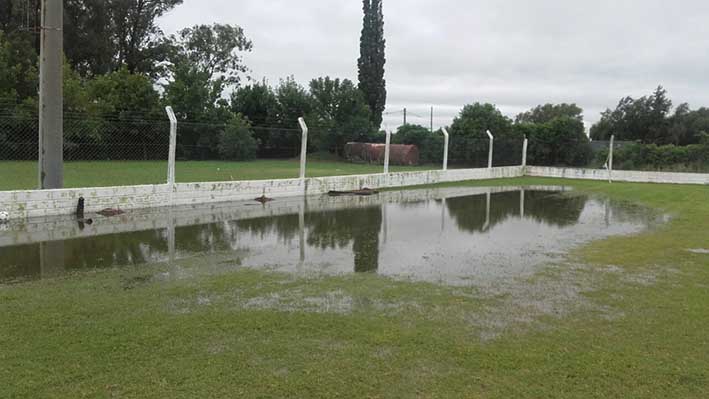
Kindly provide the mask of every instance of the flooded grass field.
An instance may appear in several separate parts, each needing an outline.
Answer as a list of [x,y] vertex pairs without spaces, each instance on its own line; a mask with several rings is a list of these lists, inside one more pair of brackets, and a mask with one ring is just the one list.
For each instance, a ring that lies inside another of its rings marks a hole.
[[657,185],[523,178],[384,192],[372,197],[314,197],[277,200],[266,204],[244,203],[133,212],[110,218],[87,214],[92,223],[71,217],[36,219],[2,225],[0,239],[0,397],[177,397],[462,397],[509,398],[668,397],[701,398],[709,396],[708,342],[709,264],[709,190],[705,187]]
[[497,187],[493,188],[452,188],[386,192],[370,197],[327,197],[283,200],[264,204],[246,202],[209,207],[139,212],[115,218],[87,215],[92,224],[63,217],[10,226],[0,233],[0,276],[4,282],[60,275],[64,272],[167,262],[195,257],[214,258],[220,264],[284,272],[334,275],[369,272],[400,279],[457,285],[494,283],[500,279],[532,275],[540,265],[562,255],[571,248],[589,241],[614,235],[635,233],[659,222],[660,218],[648,209],[572,192],[562,187]]

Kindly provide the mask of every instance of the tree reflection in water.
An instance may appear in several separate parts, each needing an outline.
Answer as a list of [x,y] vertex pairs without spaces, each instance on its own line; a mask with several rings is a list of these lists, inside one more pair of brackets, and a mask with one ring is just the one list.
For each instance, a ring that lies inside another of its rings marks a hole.
[[[388,231],[397,226],[406,226],[406,234],[399,228],[395,236],[388,239],[398,241],[416,238],[421,242],[431,242],[424,236],[442,232],[437,216],[433,225],[425,212],[433,211],[440,215],[442,227],[449,218],[458,228],[453,234],[478,234],[487,233],[506,221],[521,220],[555,228],[565,228],[576,225],[587,206],[588,197],[580,195],[565,195],[554,192],[534,191],[510,191],[497,193],[454,197],[434,200],[382,204],[378,203],[345,209],[331,210],[308,209],[307,201],[303,204],[304,215],[294,214],[238,220],[229,220],[199,225],[175,227],[174,239],[178,259],[197,254],[225,252],[251,248],[258,243],[265,253],[260,259],[277,264],[296,264],[299,257],[277,249],[299,247],[301,265],[309,260],[306,254],[317,255],[332,251],[354,258],[354,272],[375,272],[380,270],[380,251],[389,244],[380,240],[387,228],[384,224],[384,206],[388,207],[392,222]],[[68,271],[160,262],[169,260],[168,229],[151,230],[72,239],[50,245],[34,244],[0,248],[0,279],[40,277],[55,266]],[[636,220],[641,212],[636,208],[630,213],[617,209],[612,203],[605,201],[605,207],[614,209],[613,218],[621,221]],[[411,248],[410,252],[424,251],[422,248]]]

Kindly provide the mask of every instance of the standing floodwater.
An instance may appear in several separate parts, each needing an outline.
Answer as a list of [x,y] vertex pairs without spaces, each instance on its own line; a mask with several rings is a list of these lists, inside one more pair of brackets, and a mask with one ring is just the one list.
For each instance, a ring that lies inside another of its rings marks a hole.
[[97,216],[93,225],[85,226],[69,218],[33,221],[11,226],[0,232],[0,281],[53,277],[70,271],[164,262],[199,256],[205,265],[222,264],[226,267],[250,267],[281,271],[335,274],[365,272],[424,281],[458,284],[491,282],[496,279],[533,273],[538,266],[578,244],[613,235],[639,232],[658,219],[644,208],[579,194],[562,192],[561,188],[498,188],[457,188],[387,192],[371,197],[314,197],[276,201],[265,205],[240,202],[210,207],[138,212],[108,219]]

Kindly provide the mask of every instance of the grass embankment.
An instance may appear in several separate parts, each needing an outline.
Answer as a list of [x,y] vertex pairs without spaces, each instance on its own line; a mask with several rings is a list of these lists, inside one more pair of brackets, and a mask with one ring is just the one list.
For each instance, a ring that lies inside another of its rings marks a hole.
[[[157,161],[99,161],[95,162],[66,162],[64,170],[66,188],[83,187],[98,187],[165,183],[167,178],[167,162]],[[297,178],[299,174],[299,160],[257,160],[246,162],[203,161],[182,161],[176,163],[176,180],[181,183],[194,182],[277,179],[286,178]],[[9,190],[32,189],[37,187],[37,162],[21,161],[0,161],[0,190]],[[356,164],[334,160],[308,160],[306,175],[310,177],[381,173],[382,165]],[[391,166],[391,172],[401,171],[424,170],[435,168],[430,166],[411,167]]]
[[[465,184],[563,184],[584,191],[648,205],[674,215],[671,223],[639,235],[598,241],[572,252],[566,261],[532,279],[536,287],[581,286],[588,290],[576,298],[569,294],[569,301],[586,301],[590,304],[556,316],[551,313],[523,313],[491,340],[480,339],[482,329],[504,324],[504,314],[519,312],[516,307],[505,307],[507,296],[488,296],[477,290],[400,282],[365,274],[339,277],[301,277],[229,268],[229,253],[219,261],[209,258],[182,263],[178,269],[163,265],[83,273],[72,276],[0,287],[0,397],[319,397],[646,398],[650,397],[709,398],[709,257],[687,252],[688,248],[709,248],[709,191],[708,187],[589,182],[526,178]],[[546,293],[541,289],[529,291],[534,297]]]

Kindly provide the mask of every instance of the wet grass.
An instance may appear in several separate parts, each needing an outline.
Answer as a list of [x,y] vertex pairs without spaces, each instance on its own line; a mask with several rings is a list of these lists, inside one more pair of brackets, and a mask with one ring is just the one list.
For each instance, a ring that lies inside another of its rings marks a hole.
[[[667,225],[638,235],[598,241],[573,251],[566,261],[536,275],[513,301],[514,292],[492,294],[473,289],[394,281],[369,274],[336,277],[296,276],[241,269],[237,259],[198,258],[172,266],[163,265],[100,271],[0,287],[0,397],[377,397],[586,398],[709,397],[709,255],[688,253],[687,248],[709,248],[709,187],[629,184],[526,178],[468,183],[464,185],[561,184],[662,210],[674,216]],[[536,312],[525,305],[524,295],[540,295],[569,285],[581,292],[565,312]],[[497,330],[493,337],[483,334],[491,328]]]
[[[65,167],[65,188],[81,187],[98,187],[165,183],[167,178],[167,162],[157,161],[97,161],[95,162],[66,162]],[[199,161],[182,161],[176,163],[176,178],[178,182],[232,181],[237,180],[258,180],[288,178],[297,178],[299,174],[299,160],[257,160],[246,162]],[[11,161],[0,161],[0,190],[9,190],[32,189],[37,187],[37,162]],[[382,173],[382,165],[356,164],[330,159],[315,159],[308,162],[307,176],[314,177],[378,173]],[[391,171],[433,170],[434,166],[405,167],[392,166]]]

